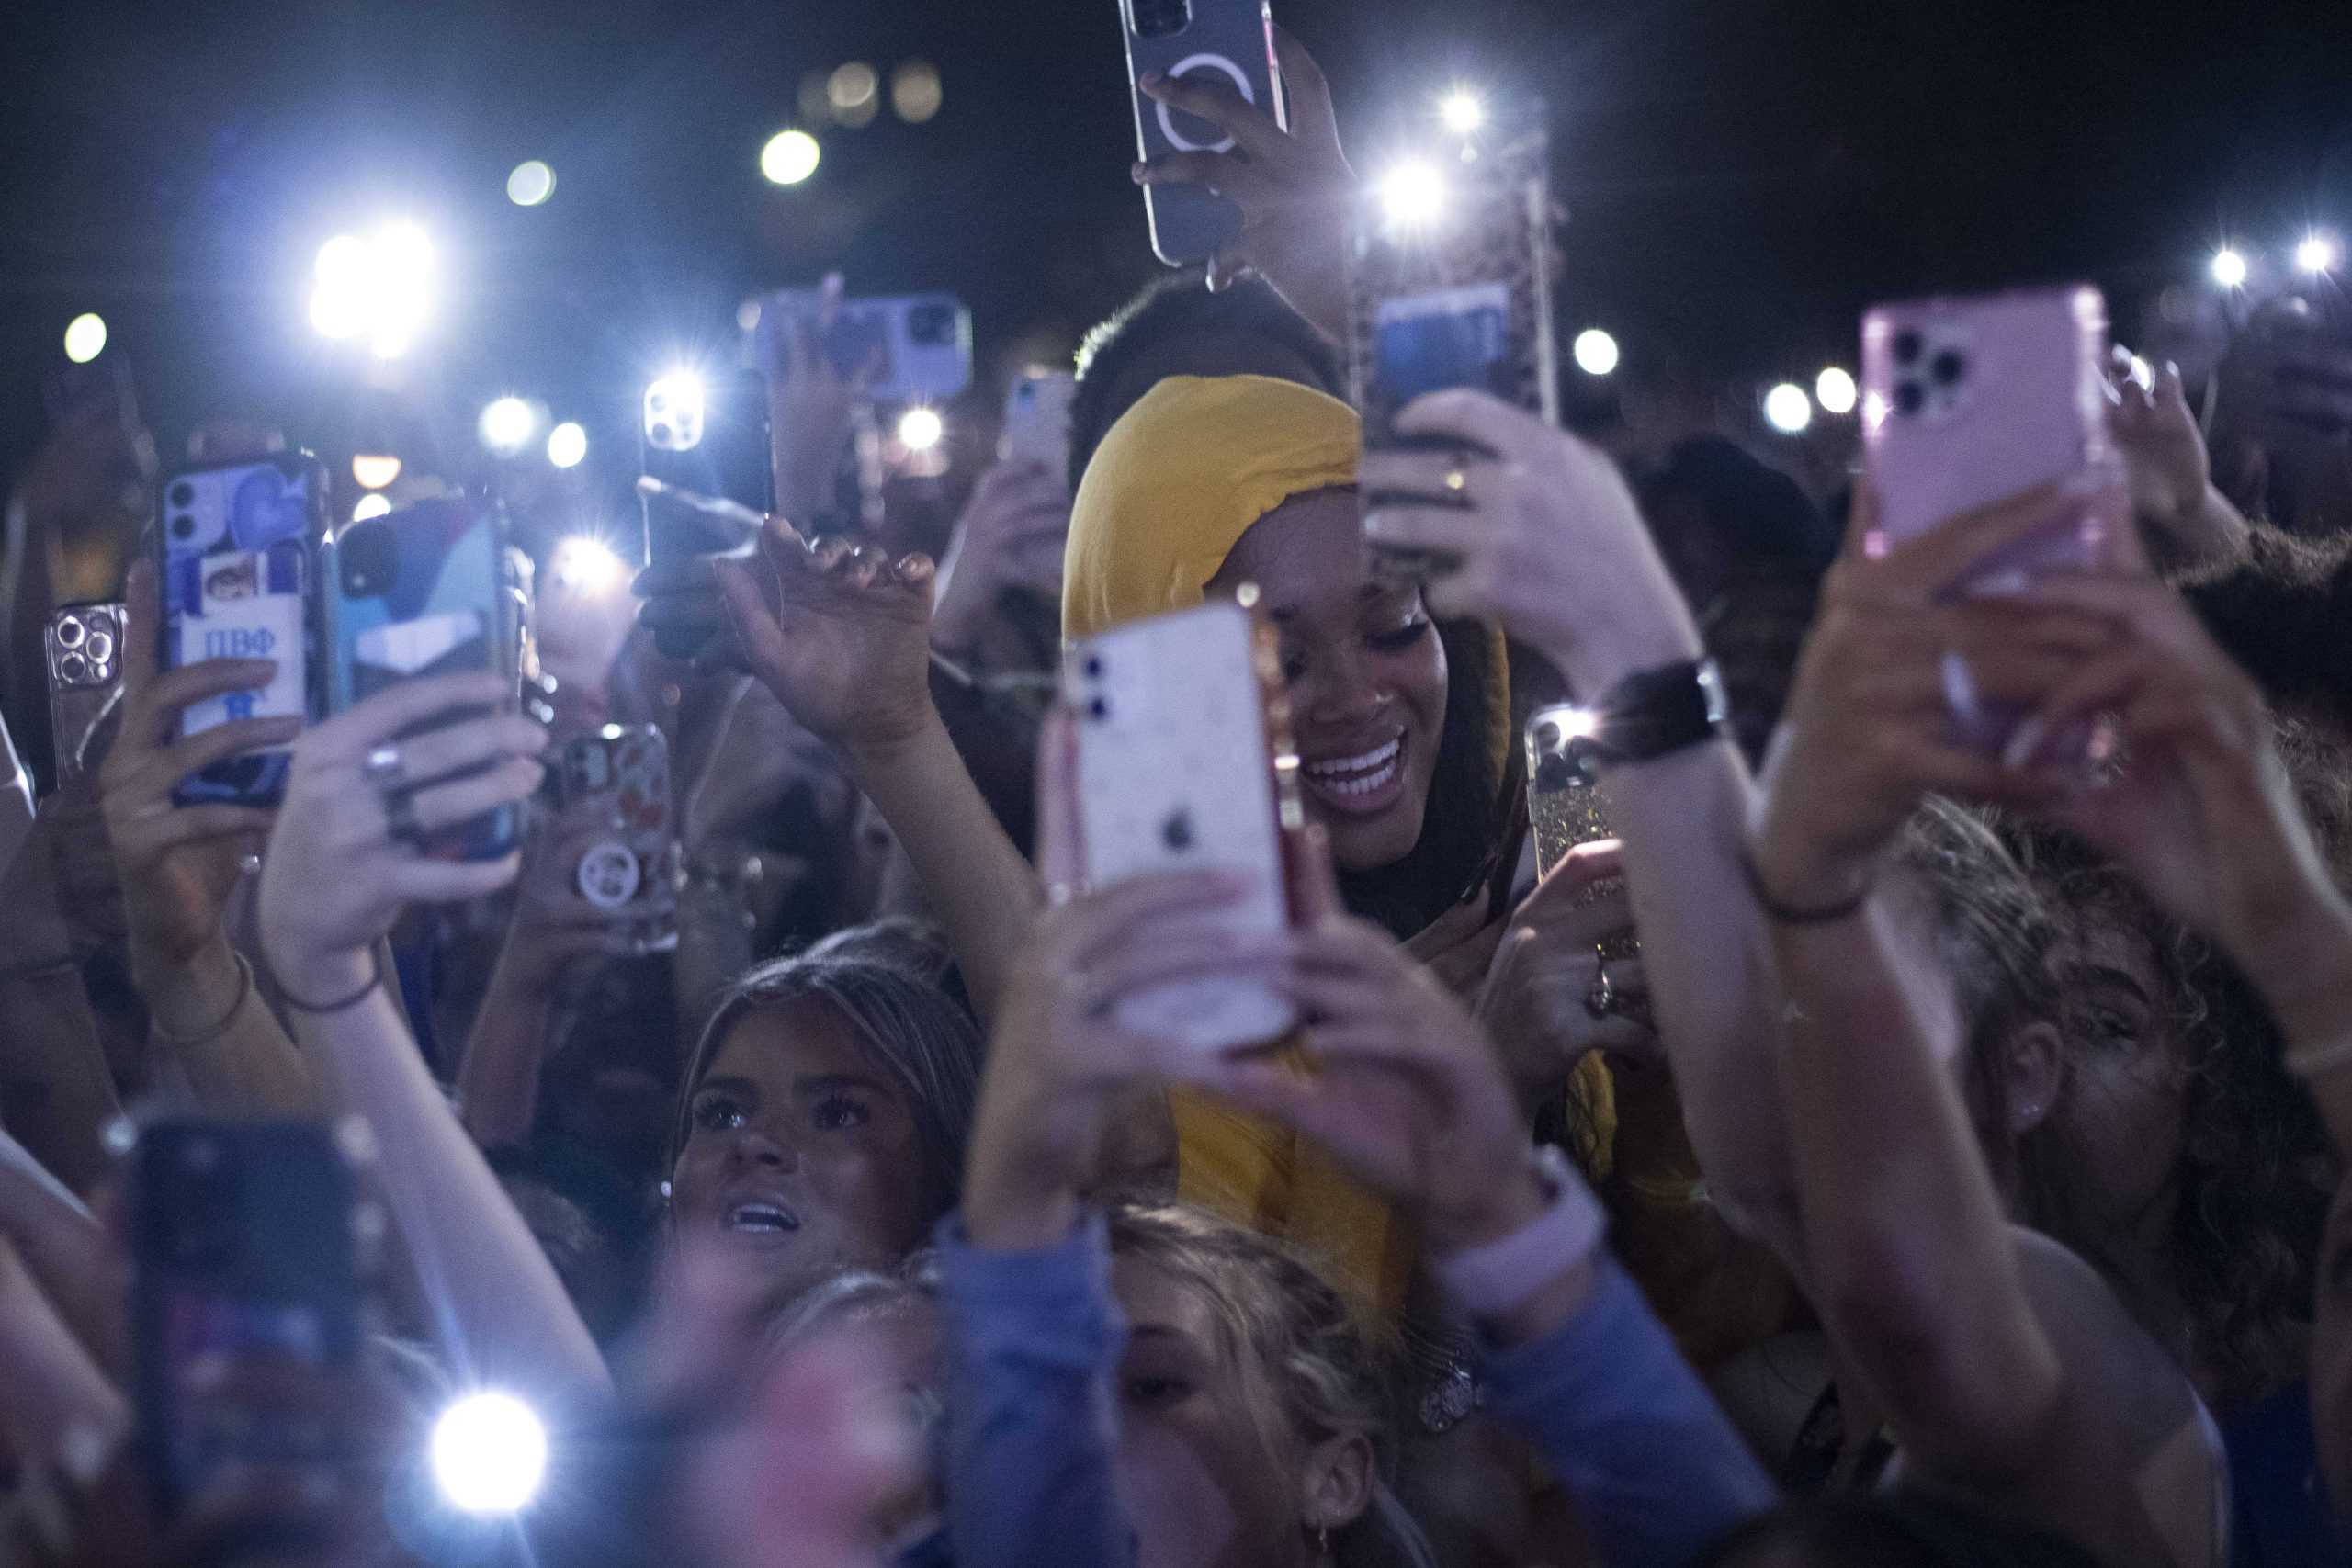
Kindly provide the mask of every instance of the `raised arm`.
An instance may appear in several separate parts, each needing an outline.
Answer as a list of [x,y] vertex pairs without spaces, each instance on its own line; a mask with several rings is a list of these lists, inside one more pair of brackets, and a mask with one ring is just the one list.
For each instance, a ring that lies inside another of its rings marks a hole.
[[[1449,392],[1426,397],[1405,410],[1399,427],[1456,445],[1458,451],[1368,456],[1362,480],[1367,494],[1460,495],[1464,509],[1385,504],[1366,520],[1373,542],[1435,550],[1462,563],[1429,589],[1439,613],[1486,615],[1551,659],[1586,704],[1602,704],[1627,676],[1700,660],[1703,651],[1691,616],[1658,558],[1623,479],[1601,453],[1480,393]],[[1779,1007],[1765,928],[1740,872],[1751,788],[1737,749],[1724,739],[1607,769],[1602,782],[1643,944],[1642,965],[1711,1196],[1738,1222],[1788,1253],[1794,1247],[1793,1186],[1770,1046]]]
[[[379,943],[405,905],[484,897],[515,877],[517,856],[492,863],[449,863],[423,858],[391,831],[392,790],[403,792],[418,831],[461,823],[492,807],[526,798],[540,779],[541,731],[510,711],[461,720],[421,735],[409,730],[458,709],[495,707],[506,695],[498,677],[467,674],[422,680],[394,688],[305,733],[296,750],[292,781],[266,855],[260,909],[265,952],[288,1000],[299,1042],[314,1061],[329,1110],[363,1117],[374,1133],[385,1191],[450,1364],[462,1378],[514,1385],[547,1396],[609,1382],[602,1359],[555,1273],[424,1065],[381,966]],[[373,755],[385,784],[363,773]]]

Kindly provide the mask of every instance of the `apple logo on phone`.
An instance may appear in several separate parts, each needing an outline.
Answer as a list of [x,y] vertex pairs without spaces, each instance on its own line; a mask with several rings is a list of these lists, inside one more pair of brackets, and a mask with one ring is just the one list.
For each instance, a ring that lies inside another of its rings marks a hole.
[[[1181,79],[1203,69],[1219,72],[1230,81],[1246,103],[1255,104],[1255,92],[1247,73],[1233,62],[1221,54],[1204,52],[1186,57],[1166,72],[1170,79]],[[1169,143],[1180,152],[1229,152],[1236,144],[1232,137],[1227,136],[1209,143],[1179,132],[1170,106],[1161,102],[1155,104],[1159,123]],[[1216,129],[1191,115],[1182,117],[1188,124],[1202,128],[1202,134],[1214,136]]]

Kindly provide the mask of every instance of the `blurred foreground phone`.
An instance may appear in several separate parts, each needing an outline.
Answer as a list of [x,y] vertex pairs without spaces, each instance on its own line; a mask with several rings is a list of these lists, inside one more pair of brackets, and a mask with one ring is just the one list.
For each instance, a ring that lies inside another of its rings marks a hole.
[[224,1468],[308,1467],[329,1472],[351,1462],[356,1447],[350,1384],[359,1374],[367,1256],[381,1226],[358,1201],[355,1170],[327,1128],[318,1122],[174,1120],[142,1129],[130,1157],[128,1193],[135,1393],[151,1475],[165,1517],[176,1514]]
[[1077,388],[1076,377],[1069,372],[1032,369],[1018,377],[1008,389],[999,449],[1001,461],[1038,464],[1057,477],[1068,473],[1071,446],[1071,412]]
[[[732,367],[664,375],[648,385],[642,398],[639,430],[640,475],[677,491],[730,502],[763,516],[775,507],[767,384],[757,369]],[[647,561],[671,561],[723,550],[738,541],[707,526],[691,509],[658,504],[641,493]]]
[[[1281,94],[1270,6],[1265,0],[1121,0],[1131,93],[1136,118],[1139,155],[1147,163],[1174,152],[1232,152],[1234,142],[1214,125],[1160,104],[1140,90],[1141,77],[1157,71],[1171,78],[1201,77],[1230,88],[1287,130],[1287,109]],[[1173,267],[1204,263],[1239,235],[1241,211],[1230,198],[1196,186],[1146,186],[1145,197],[1153,250],[1162,262]]]
[[639,915],[617,931],[618,951],[630,956],[673,951],[678,942],[674,885],[680,852],[673,835],[673,797],[667,739],[659,727],[607,725],[595,733],[568,741],[548,782],[554,806],[560,811],[591,800],[606,803],[610,834],[586,848],[573,872],[574,886],[587,901],[604,909],[631,908]]
[[[1087,879],[1096,888],[1150,871],[1239,870],[1253,878],[1249,897],[1219,913],[1216,923],[1245,935],[1273,934],[1288,924],[1280,831],[1302,820],[1275,650],[1247,608],[1227,601],[1134,622],[1077,643],[1067,655],[1063,692],[1076,716],[1079,798]],[[1218,1050],[1272,1041],[1293,1027],[1296,1010],[1285,997],[1261,982],[1218,977],[1174,982],[1124,999],[1116,1015],[1124,1028],[1194,1049]]]
[[[424,501],[343,527],[323,552],[329,674],[328,707],[337,715],[392,686],[419,678],[472,671],[494,671],[513,679],[518,646],[503,514],[492,502],[456,497]],[[525,807],[515,802],[425,836],[420,846],[427,855],[447,860],[496,860],[520,846],[524,833]],[[434,720],[428,729],[479,716],[476,712]]]
[[30,830],[36,807],[31,776],[18,754],[4,717],[0,716],[0,873],[5,873]]
[[[944,403],[969,388],[972,369],[972,330],[969,310],[957,298],[943,292],[840,299],[820,345],[836,373],[848,380],[871,371],[865,395],[876,403]],[[771,376],[783,376],[789,362],[784,333],[821,319],[825,295],[819,289],[787,289],[770,294],[759,301],[759,314],[751,346],[754,363]]]
[[121,690],[123,640],[127,623],[125,606],[119,602],[62,605],[51,615],[44,632],[44,664],[47,679],[57,788],[61,788],[93,770],[97,759],[87,752],[105,718],[119,703]]
[[[277,671],[266,687],[201,701],[183,711],[179,733],[186,738],[246,717],[317,717],[321,710],[311,593],[318,548],[325,532],[328,479],[323,466],[308,453],[278,453],[253,459],[179,469],[162,486],[158,532],[163,622],[160,668],[170,670],[213,659],[275,659]],[[174,791],[179,804],[276,805],[282,796],[291,757],[290,747],[248,752],[192,774]]]
[[[2086,285],[1883,305],[1866,311],[1861,323],[1862,437],[1869,477],[1880,503],[1880,532],[1889,544],[1915,538],[1964,513],[2053,480],[2081,476],[2088,486],[2034,536],[1972,567],[1950,590],[1957,595],[2015,592],[2046,572],[2096,570],[2110,565],[2123,529],[2132,525],[2120,462],[2107,423],[2108,317],[2100,291]],[[2019,716],[1989,710],[1955,715],[1964,742],[1995,750]]]
[[[1560,422],[1553,298],[1554,248],[1548,130],[1540,105],[1496,111],[1489,145],[1475,163],[1428,163],[1414,176],[1389,182],[1368,193],[1352,223],[1349,347],[1351,396],[1363,418],[1366,451],[1455,446],[1399,435],[1393,422],[1403,406],[1429,392],[1458,388],[1481,389],[1556,424]],[[1374,561],[1387,576],[1425,577],[1449,567],[1420,553],[1374,548]],[[1385,502],[1453,504],[1448,495],[1396,495],[1366,490],[1362,500],[1367,512]]]

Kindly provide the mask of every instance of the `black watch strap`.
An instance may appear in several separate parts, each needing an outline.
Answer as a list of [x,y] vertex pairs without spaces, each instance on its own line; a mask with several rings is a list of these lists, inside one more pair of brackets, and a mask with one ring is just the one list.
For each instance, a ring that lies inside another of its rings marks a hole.
[[1727,735],[1728,705],[1716,660],[1709,658],[1635,672],[1622,679],[1595,705],[1597,723],[1589,745],[1594,761],[1603,765],[1648,761]]

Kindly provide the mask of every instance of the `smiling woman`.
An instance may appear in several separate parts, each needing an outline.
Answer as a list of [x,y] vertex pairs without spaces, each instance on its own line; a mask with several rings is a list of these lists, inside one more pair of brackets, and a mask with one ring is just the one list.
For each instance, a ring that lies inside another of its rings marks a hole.
[[978,1030],[938,950],[907,927],[879,926],[845,931],[799,954],[754,967],[722,994],[697,1040],[673,1126],[669,1163],[670,1222],[677,1236],[706,1235],[760,1259],[780,1303],[849,1269],[890,1270],[956,1201],[980,1059]]

